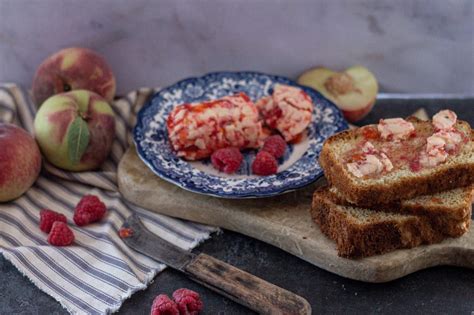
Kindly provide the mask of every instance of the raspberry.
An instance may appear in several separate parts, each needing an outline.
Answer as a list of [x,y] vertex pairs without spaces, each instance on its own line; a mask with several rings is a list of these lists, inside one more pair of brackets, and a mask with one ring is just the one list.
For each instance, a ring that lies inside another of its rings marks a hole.
[[181,315],[197,315],[203,308],[203,304],[198,293],[188,289],[183,288],[176,290],[173,294],[173,298],[177,305]]
[[179,312],[178,307],[174,301],[170,299],[167,295],[163,294],[161,294],[156,297],[153,302],[150,315],[179,315]]
[[256,156],[256,157],[252,164],[252,172],[257,175],[264,175],[262,176],[276,174],[277,172],[278,165],[277,161],[273,155],[265,151],[260,151]]
[[284,139],[279,135],[274,135],[272,136],[271,136],[266,139],[262,148],[262,151],[265,151],[273,155],[277,159],[283,156],[285,153],[287,145]]
[[219,149],[214,152],[211,156],[211,161],[214,167],[220,171],[222,171],[226,173],[231,174],[235,172],[239,169],[241,164],[243,160],[243,156],[237,148],[222,148],[224,149]]
[[75,223],[79,226],[82,226],[98,221],[103,218],[106,212],[106,207],[104,203],[100,201],[99,197],[92,195],[85,195],[76,206],[74,216],[73,218]]
[[73,218],[74,222],[79,226],[84,226],[92,222],[91,216],[90,213],[86,212],[75,212]]
[[52,226],[54,222],[58,221],[66,223],[67,219],[65,215],[56,212],[48,209],[45,209],[40,211],[40,222],[39,226],[42,232],[49,233],[51,230]]
[[53,223],[50,233],[48,237],[48,243],[55,246],[66,246],[72,244],[74,240],[74,236],[73,232],[66,223],[58,221],[57,221]]

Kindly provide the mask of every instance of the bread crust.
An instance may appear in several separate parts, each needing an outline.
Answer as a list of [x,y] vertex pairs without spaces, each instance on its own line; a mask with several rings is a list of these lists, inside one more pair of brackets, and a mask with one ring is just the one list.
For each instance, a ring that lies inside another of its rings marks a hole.
[[321,187],[324,192],[326,197],[336,204],[348,206],[369,208],[374,211],[378,211],[422,216],[426,216],[442,229],[446,229],[446,235],[454,237],[464,234],[465,230],[460,231],[455,228],[456,224],[471,217],[472,209],[472,198],[474,195],[474,186],[472,185],[462,189],[461,194],[462,201],[458,206],[446,205],[440,205],[432,206],[420,203],[409,203],[399,200],[388,203],[370,207],[366,206],[356,205],[346,200],[340,195],[325,186]]
[[[418,196],[431,194],[460,187],[468,186],[474,184],[474,163],[460,163],[451,167],[441,168],[426,175],[407,178],[402,178],[395,182],[383,184],[373,183],[364,183],[364,186],[353,180],[352,176],[344,167],[343,163],[337,159],[336,155],[331,148],[334,142],[339,141],[348,141],[353,139],[354,130],[346,130],[335,135],[327,139],[324,144],[319,158],[319,162],[324,171],[325,176],[330,183],[338,188],[342,195],[350,202],[357,205],[367,207],[389,203],[399,200],[408,199]],[[471,130],[471,142],[474,142],[474,131]],[[468,122],[458,121],[458,124],[465,124],[470,128]]]
[[[420,216],[408,215],[402,220],[388,219],[382,222],[371,222],[362,225],[356,222],[342,212],[338,210],[339,205],[333,202],[328,192],[327,187],[321,187],[314,192],[311,213],[311,215],[314,221],[325,235],[335,241],[339,256],[349,258],[357,258],[371,256],[386,253],[397,249],[410,248],[424,244],[429,244],[438,243],[447,237],[442,229],[440,223],[435,222],[426,216]],[[458,223],[462,223],[466,226],[464,230],[468,229],[471,220],[470,217]]]

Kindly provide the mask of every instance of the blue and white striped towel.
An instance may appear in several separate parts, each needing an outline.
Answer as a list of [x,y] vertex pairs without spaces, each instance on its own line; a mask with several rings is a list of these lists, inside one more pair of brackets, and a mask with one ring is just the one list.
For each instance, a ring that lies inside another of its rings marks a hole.
[[[0,204],[0,252],[39,288],[54,298],[72,314],[107,314],[118,310],[123,302],[135,292],[146,288],[157,273],[166,267],[130,249],[122,242],[117,233],[125,218],[134,213],[138,213],[148,228],[165,239],[185,249],[191,249],[210,236],[216,228],[180,220],[146,211],[125,201],[117,191],[116,180],[116,171],[119,160],[130,142],[130,132],[135,123],[136,113],[145,101],[154,91],[153,89],[139,89],[114,102],[113,106],[116,116],[117,137],[110,156],[99,171],[76,173],[66,172],[44,163],[44,171],[32,188],[23,196],[12,202]],[[16,123],[32,133],[35,108],[29,95],[24,89],[12,84],[0,85],[0,121]],[[47,235],[39,230],[39,210],[46,208],[65,214],[76,238],[74,246],[64,247],[50,246],[46,241]],[[108,210],[107,215],[101,222],[84,227],[77,227],[72,220],[74,208],[84,194],[96,194],[106,203]]]

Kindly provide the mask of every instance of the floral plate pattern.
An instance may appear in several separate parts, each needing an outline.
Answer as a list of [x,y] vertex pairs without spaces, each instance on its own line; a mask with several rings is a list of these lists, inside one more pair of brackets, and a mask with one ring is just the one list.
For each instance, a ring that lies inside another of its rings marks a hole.
[[[167,181],[192,192],[224,198],[256,198],[273,196],[305,186],[317,180],[323,173],[317,160],[324,140],[333,134],[348,128],[347,124],[338,108],[315,90],[300,85],[284,77],[254,72],[216,72],[199,77],[186,79],[161,90],[152,97],[139,112],[133,134],[138,155],[155,174]],[[285,156],[280,159],[278,173],[270,176],[256,176],[251,174],[250,167],[255,155],[255,150],[245,151],[242,166],[236,174],[229,175],[216,171],[208,160],[189,162],[176,156],[169,143],[166,126],[166,120],[173,107],[185,103],[193,103],[216,99],[239,92],[245,92],[253,101],[270,94],[275,83],[297,86],[310,95],[314,104],[312,121],[303,140],[295,145],[289,145]]]

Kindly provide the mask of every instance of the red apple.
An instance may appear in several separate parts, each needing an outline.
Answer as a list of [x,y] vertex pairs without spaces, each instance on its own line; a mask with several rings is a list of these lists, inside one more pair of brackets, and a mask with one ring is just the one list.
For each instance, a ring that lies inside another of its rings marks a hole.
[[33,137],[23,129],[11,124],[0,123],[0,202],[3,202],[15,199],[28,190],[38,177],[41,167],[41,156],[40,151]]
[[33,96],[35,103],[39,106],[48,98],[53,95],[60,93],[67,92],[71,90],[84,89],[92,91],[100,95],[109,101],[113,100],[116,88],[116,81],[111,69],[104,58],[91,50],[84,48],[66,48],[50,56],[40,64],[33,81]]
[[48,161],[59,168],[74,171],[83,171],[98,168],[105,160],[110,152],[115,135],[115,117],[112,109],[106,100],[99,95],[90,91],[82,90],[77,90],[66,93],[58,94],[47,99],[39,109],[35,118],[34,125],[36,138],[42,152]]
[[360,120],[368,114],[374,105],[378,91],[378,84],[374,75],[367,69],[361,66],[354,66],[347,69],[343,72],[335,72],[326,68],[314,68],[305,72],[298,78],[297,82],[301,84],[314,88],[337,105],[341,110],[347,120],[353,122]]

